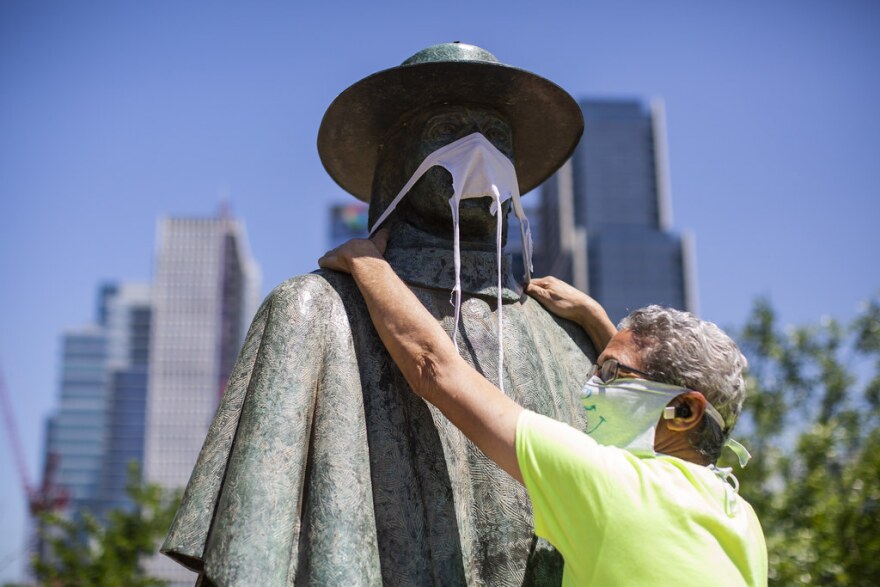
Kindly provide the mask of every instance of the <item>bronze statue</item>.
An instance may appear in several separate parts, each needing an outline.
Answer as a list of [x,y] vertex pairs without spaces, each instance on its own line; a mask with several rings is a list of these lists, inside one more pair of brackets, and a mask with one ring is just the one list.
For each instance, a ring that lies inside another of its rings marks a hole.
[[[525,490],[484,456],[435,409],[413,395],[375,333],[361,297],[349,276],[327,270],[284,281],[268,296],[254,320],[162,551],[198,573],[204,585],[490,585],[559,584],[563,560],[548,544],[534,539],[530,506]],[[317,142],[325,168],[342,187],[369,203],[373,223],[429,153],[470,133],[479,132],[515,162],[520,191],[524,193],[548,177],[572,153],[584,125],[577,105],[568,94],[542,77],[502,64],[479,47],[455,43],[426,48],[402,64],[365,78],[342,93],[326,111]],[[578,395],[596,353],[581,329],[551,315],[524,293],[503,258],[504,390],[523,406],[582,428],[584,421]],[[449,295],[455,281],[452,253],[451,175],[435,166],[416,183],[386,223],[394,227],[385,257],[435,317],[452,334],[454,317]],[[456,342],[463,356],[498,385],[495,219],[486,200],[472,199],[461,204],[461,322]]]

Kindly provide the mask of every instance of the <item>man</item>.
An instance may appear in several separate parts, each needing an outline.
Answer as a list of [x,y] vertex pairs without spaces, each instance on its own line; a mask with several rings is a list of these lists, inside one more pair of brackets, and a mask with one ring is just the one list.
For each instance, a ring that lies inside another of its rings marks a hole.
[[[512,585],[560,582],[562,557],[544,541],[535,539],[526,490],[487,459],[445,417],[413,395],[376,334],[352,278],[334,271],[320,271],[284,282],[269,295],[254,320],[162,551],[199,573],[204,585],[427,585]],[[505,258],[498,263],[498,229],[505,237],[507,211],[517,208],[518,197],[551,175],[572,152],[583,128],[577,103],[557,86],[537,75],[504,65],[479,47],[454,43],[424,49],[401,65],[369,76],[344,91],[327,110],[318,136],[319,153],[328,172],[342,187],[369,203],[373,225],[404,194],[383,222],[396,228],[384,254],[438,326],[456,337],[458,348],[465,360],[529,409],[581,428],[585,424],[578,394],[596,354],[585,334],[573,324],[554,316],[522,292]],[[462,173],[452,157],[414,177],[428,157],[466,143],[465,156],[478,154],[489,171],[507,179],[508,189],[483,199],[464,186],[482,174]],[[449,198],[462,199],[453,209]]]
[[[767,585],[766,545],[754,511],[725,481],[729,473],[714,468],[714,459],[734,424],[742,402],[744,359],[732,341],[715,326],[682,312],[652,306],[629,315],[615,334],[600,306],[568,286],[552,279],[535,280],[529,290],[551,309],[581,320],[599,347],[607,341],[597,363],[600,380],[591,380],[586,388],[597,394],[587,399],[601,405],[589,435],[523,408],[462,360],[449,339],[382,258],[387,232],[374,240],[352,240],[320,259],[321,267],[350,273],[361,291],[379,335],[415,393],[435,406],[498,465],[527,487],[534,509],[536,533],[550,540],[565,556],[565,585]],[[603,435],[620,440],[615,446],[603,446],[594,440],[605,423],[616,429]],[[707,389],[706,385],[727,414],[725,418],[697,388]],[[703,427],[718,427],[719,435],[706,434]],[[616,412],[624,416],[617,422],[608,421]],[[650,380],[662,376],[663,384]]]

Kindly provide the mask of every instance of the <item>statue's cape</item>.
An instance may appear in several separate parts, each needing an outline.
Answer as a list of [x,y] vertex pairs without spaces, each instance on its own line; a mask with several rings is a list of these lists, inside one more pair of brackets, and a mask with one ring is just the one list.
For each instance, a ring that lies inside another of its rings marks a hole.
[[[545,543],[534,544],[530,503],[523,487],[493,464],[437,411],[413,394],[376,335],[361,296],[348,275],[321,271],[283,282],[267,298],[254,319],[162,550],[215,585],[365,584],[369,585],[480,584],[501,585],[560,580],[562,559]],[[505,392],[525,407],[583,428],[583,414],[577,397],[595,353],[581,329],[554,317],[525,295],[505,269],[504,308]],[[459,348],[463,357],[491,380],[497,380],[495,251],[463,251],[463,301]],[[450,249],[408,245],[405,238],[390,242],[386,257],[448,333],[453,330],[449,291],[454,280]]]

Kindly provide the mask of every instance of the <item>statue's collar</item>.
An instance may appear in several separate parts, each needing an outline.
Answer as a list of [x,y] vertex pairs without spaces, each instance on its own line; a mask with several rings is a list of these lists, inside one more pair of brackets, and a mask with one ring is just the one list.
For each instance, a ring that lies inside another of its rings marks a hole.
[[[452,242],[432,235],[402,223],[396,226],[385,251],[385,258],[402,280],[409,284],[452,291],[455,284],[455,272]],[[497,276],[496,253],[493,246],[491,250],[460,249],[461,267],[460,273],[462,292],[466,294],[497,298]],[[513,277],[510,270],[511,257],[502,253],[502,297],[506,302],[519,301],[522,295],[522,286]]]

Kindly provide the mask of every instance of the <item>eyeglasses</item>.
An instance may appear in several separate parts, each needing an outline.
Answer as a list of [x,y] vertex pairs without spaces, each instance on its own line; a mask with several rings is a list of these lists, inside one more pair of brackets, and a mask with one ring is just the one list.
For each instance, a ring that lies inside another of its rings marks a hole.
[[622,370],[640,375],[646,379],[651,380],[651,375],[647,373],[620,363],[615,359],[606,359],[601,366],[595,364],[590,368],[589,377],[598,376],[604,383],[608,383],[620,377],[620,370]]

